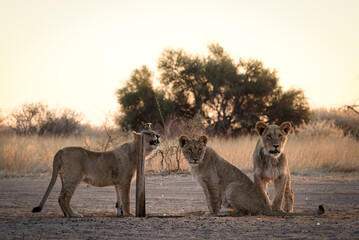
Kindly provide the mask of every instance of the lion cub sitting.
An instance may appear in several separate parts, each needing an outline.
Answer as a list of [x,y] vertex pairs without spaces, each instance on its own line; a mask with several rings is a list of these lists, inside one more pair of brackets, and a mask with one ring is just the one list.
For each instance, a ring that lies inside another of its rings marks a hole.
[[[240,170],[222,158],[211,148],[206,146],[208,140],[206,136],[202,136],[197,140],[193,139],[191,140],[186,136],[184,135],[179,138],[179,143],[186,161],[189,165],[191,174],[197,181],[202,188],[205,195],[207,205],[210,212],[204,215],[208,216],[243,215],[253,214],[268,213],[272,210],[266,205],[261,197],[259,191],[255,188],[252,180]],[[229,207],[234,210],[233,215]],[[228,209],[221,209],[221,206],[223,206]]]
[[[255,129],[260,138],[253,153],[253,161],[254,181],[255,185],[260,192],[265,201],[268,206],[271,206],[274,211],[282,211],[282,203],[284,197],[284,210],[288,212],[293,212],[294,198],[294,194],[291,185],[291,177],[286,156],[285,157],[284,150],[287,139],[287,135],[291,132],[292,126],[289,122],[283,122],[280,126],[274,125],[268,125],[261,121],[256,123]],[[267,188],[267,184],[271,182],[274,180],[275,194],[272,205],[270,203],[269,196]]]
[[[114,185],[116,190],[118,215],[131,216],[130,211],[130,192],[131,182],[137,168],[136,161],[137,149],[136,147],[141,138],[141,134],[134,132],[134,141],[126,143],[111,151],[103,152],[95,152],[89,151],[80,147],[69,147],[59,150],[56,154],[53,161],[53,171],[50,183],[38,207],[35,207],[31,212],[40,212],[42,209],[57,179],[57,175],[60,174],[62,185],[61,193],[58,200],[65,217],[82,217],[82,215],[76,212],[71,208],[70,203],[72,197],[78,184],[82,181],[93,186],[102,187]],[[154,150],[158,148],[160,136],[150,128],[146,131],[143,131],[146,156]]]

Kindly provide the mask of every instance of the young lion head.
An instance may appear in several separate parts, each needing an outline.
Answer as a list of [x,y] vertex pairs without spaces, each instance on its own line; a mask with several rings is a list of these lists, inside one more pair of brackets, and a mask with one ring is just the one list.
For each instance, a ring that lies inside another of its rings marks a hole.
[[285,144],[287,139],[287,135],[291,132],[292,127],[291,123],[287,122],[282,123],[280,126],[274,125],[268,125],[265,123],[261,121],[260,121],[256,123],[255,129],[259,136],[263,144],[265,154],[277,158],[281,155],[284,150]]
[[184,156],[186,160],[191,167],[196,167],[203,159],[205,153],[206,147],[207,141],[208,143],[208,139],[205,135],[201,136],[198,140],[192,139],[191,141],[188,136],[184,135],[182,135],[179,139],[179,144],[182,150]]

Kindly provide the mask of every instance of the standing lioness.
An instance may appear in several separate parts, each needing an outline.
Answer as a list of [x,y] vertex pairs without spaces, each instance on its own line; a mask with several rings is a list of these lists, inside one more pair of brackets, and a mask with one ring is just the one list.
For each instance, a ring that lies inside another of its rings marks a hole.
[[[134,138],[133,142],[126,143],[111,151],[103,152],[95,152],[89,151],[80,147],[70,147],[59,150],[56,154],[53,161],[53,171],[51,180],[46,192],[39,206],[34,208],[31,212],[40,212],[42,209],[57,179],[59,173],[62,181],[62,188],[58,200],[65,217],[82,217],[82,215],[74,211],[70,206],[70,201],[78,184],[82,181],[93,186],[102,187],[114,185],[116,190],[118,215],[130,216],[130,185],[136,169],[136,158],[137,152],[136,145],[140,139],[140,134],[134,132]],[[153,150],[158,148],[159,140],[160,136],[152,130],[143,131],[146,155],[150,154]]]
[[[287,159],[284,153],[284,150],[287,139],[287,135],[291,132],[292,126],[289,122],[283,122],[280,126],[274,125],[268,125],[261,121],[257,122],[255,127],[260,139],[259,139],[253,154],[253,160],[254,182],[268,206],[271,206],[274,211],[282,211],[282,203],[284,197],[284,210],[288,212],[293,212],[294,198],[294,194],[291,185],[291,177]],[[272,181],[274,182],[275,194],[272,205],[270,203],[269,196],[267,188],[267,184]]]

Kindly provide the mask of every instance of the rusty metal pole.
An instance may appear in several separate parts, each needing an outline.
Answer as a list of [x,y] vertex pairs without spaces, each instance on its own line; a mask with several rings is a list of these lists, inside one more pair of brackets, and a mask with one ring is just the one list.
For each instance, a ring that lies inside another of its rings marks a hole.
[[137,167],[136,184],[136,217],[144,217],[146,216],[145,195],[145,173],[144,175],[145,162],[144,135],[145,134],[141,133],[142,134],[135,137],[141,138],[137,142],[137,150],[136,163]]

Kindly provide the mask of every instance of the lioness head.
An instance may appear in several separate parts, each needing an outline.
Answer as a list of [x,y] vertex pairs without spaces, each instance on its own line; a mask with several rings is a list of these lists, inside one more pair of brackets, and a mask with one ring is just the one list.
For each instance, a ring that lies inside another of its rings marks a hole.
[[138,138],[139,140],[142,134],[144,136],[144,140],[146,152],[150,152],[158,148],[160,143],[160,135],[155,132],[154,130],[150,129],[149,130],[145,130],[140,133],[138,133],[134,132],[134,137],[140,137]]
[[263,144],[265,154],[276,158],[280,156],[284,150],[285,144],[287,139],[287,135],[291,132],[292,127],[291,123],[287,122],[282,123],[280,126],[274,125],[268,125],[265,123],[261,121],[260,121],[256,123],[255,129],[259,136]]
[[190,140],[187,135],[182,135],[179,139],[179,144],[182,150],[184,156],[186,160],[191,167],[196,167],[203,159],[205,153],[206,147],[207,141],[208,143],[208,138],[204,135],[198,138],[200,139],[196,140],[194,139]]
[[151,148],[156,149],[157,149],[160,143],[160,135],[155,132],[154,130],[150,129],[148,130],[142,131],[141,134],[144,134],[145,140],[146,143],[147,141]]

